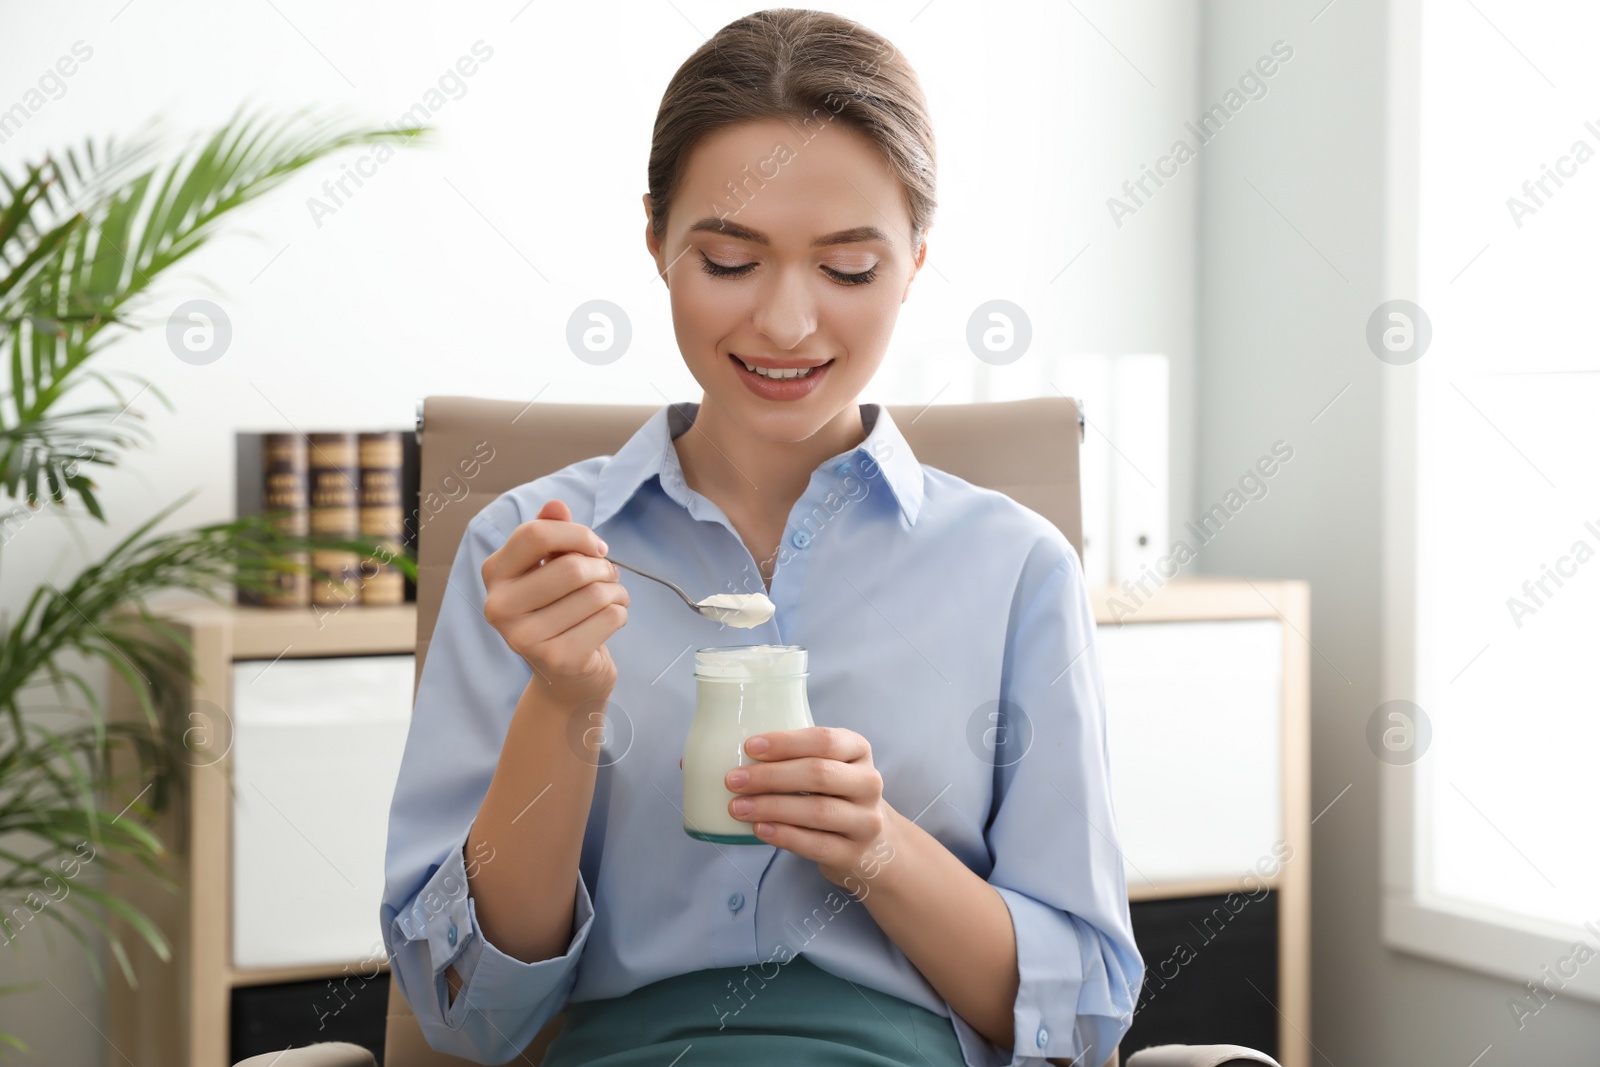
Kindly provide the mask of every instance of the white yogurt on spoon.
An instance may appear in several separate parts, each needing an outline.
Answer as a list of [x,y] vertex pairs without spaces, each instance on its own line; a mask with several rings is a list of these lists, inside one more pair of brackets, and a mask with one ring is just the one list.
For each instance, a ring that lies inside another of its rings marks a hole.
[[749,628],[757,626],[769,620],[775,612],[775,606],[766,595],[758,594],[715,594],[697,602],[697,606],[702,614],[737,628]]

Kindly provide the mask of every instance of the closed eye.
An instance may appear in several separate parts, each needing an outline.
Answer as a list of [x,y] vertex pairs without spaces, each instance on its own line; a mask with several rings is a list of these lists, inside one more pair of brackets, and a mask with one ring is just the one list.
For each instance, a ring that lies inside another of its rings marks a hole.
[[[756,264],[750,263],[732,267],[717,263],[701,252],[699,254],[704,272],[717,277],[742,277],[747,275],[755,268]],[[823,271],[842,285],[857,285],[870,283],[876,277],[876,267],[857,273],[843,272],[824,266]]]
[[825,266],[823,270],[844,284],[855,285],[870,283],[876,277],[876,267],[870,268],[865,271],[857,273],[849,273],[841,272]]
[[712,261],[703,253],[699,253],[703,270],[708,274],[721,277],[744,276],[755,267],[754,263],[745,264],[735,267],[729,267]]

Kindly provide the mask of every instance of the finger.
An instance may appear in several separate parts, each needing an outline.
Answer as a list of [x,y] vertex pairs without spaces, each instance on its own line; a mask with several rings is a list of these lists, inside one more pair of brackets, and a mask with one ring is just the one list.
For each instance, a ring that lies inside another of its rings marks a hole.
[[[877,833],[878,827],[873,814],[865,808],[837,797],[817,795],[763,794],[762,795],[730,799],[728,808],[733,817],[743,822],[754,823],[764,821],[784,824],[866,841]],[[734,810],[739,799],[750,800],[752,811],[742,814]]]
[[573,522],[548,519],[535,519],[518,525],[499,548],[485,559],[481,572],[486,587],[497,581],[516,577],[567,552],[580,552],[599,557],[605,554],[603,542],[589,529]]
[[724,781],[730,791],[742,794],[781,793],[816,793],[852,799],[866,799],[877,793],[876,771],[870,771],[866,763],[851,764],[817,757],[802,757],[788,760],[750,764],[734,769],[747,775],[744,784]]
[[[745,751],[756,759],[767,762],[810,756],[816,756],[848,763],[870,756],[870,745],[862,735],[844,727],[814,726],[791,730],[775,731],[754,735],[745,742]],[[751,748],[751,742],[762,737],[768,742],[764,750],[756,751]]]
[[[569,506],[556,497],[545,502],[535,517],[537,519],[558,522],[572,522],[572,514]],[[564,553],[561,550],[549,554],[545,557],[546,561]]]
[[522,647],[533,647],[556,638],[613,604],[626,608],[630,602],[628,591],[618,582],[589,582],[577,589],[513,622],[511,632]]
[[588,661],[594,652],[601,648],[609,637],[620,629],[627,621],[627,608],[621,605],[611,604],[541,646],[548,662],[552,663],[558,671],[576,670]]
[[849,865],[854,845],[839,835],[778,822],[764,821],[754,824],[753,830],[761,840],[793,853],[800,857],[828,867],[843,867]]
[[492,597],[495,610],[503,616],[509,617],[537,611],[555,604],[563,598],[593,583],[621,587],[619,569],[607,560],[580,552],[566,553],[516,577],[500,581],[487,593],[486,602]]
[[[521,523],[511,533],[503,544],[484,561],[483,575],[486,586],[493,580],[518,576],[542,561],[564,552],[581,552],[594,556],[604,557],[607,548],[601,538],[587,527],[569,520],[544,517]],[[568,511],[561,501],[550,501],[541,510],[541,515]]]

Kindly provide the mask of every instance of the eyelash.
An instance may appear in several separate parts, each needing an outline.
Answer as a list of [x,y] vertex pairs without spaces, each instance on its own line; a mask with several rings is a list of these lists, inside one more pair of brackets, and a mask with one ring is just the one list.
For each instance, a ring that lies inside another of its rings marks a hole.
[[[756,264],[746,264],[739,267],[726,267],[711,260],[702,252],[700,256],[703,272],[718,277],[744,277]],[[825,271],[842,285],[858,285],[870,283],[876,277],[876,266],[863,272],[853,274],[837,271],[824,266]]]

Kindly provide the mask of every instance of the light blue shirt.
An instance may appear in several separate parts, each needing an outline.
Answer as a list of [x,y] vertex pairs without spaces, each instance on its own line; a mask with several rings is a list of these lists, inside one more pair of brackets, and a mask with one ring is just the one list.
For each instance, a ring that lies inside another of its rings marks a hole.
[[[456,556],[424,666],[391,810],[381,922],[393,973],[432,1047],[479,1063],[509,1062],[568,1001],[618,997],[649,983],[701,969],[745,966],[763,976],[801,952],[820,969],[951,1017],[968,1065],[1039,1065],[1056,1056],[1099,1067],[1128,1029],[1145,968],[1134,941],[1112,802],[1104,700],[1092,612],[1077,554],[1055,525],[1008,497],[919,462],[884,407],[862,404],[867,440],[817,467],[789,516],[769,592],[777,614],[756,629],[735,629],[695,615],[667,588],[625,572],[630,619],[607,643],[618,669],[575,888],[575,932],[563,956],[528,964],[507,956],[482,936],[466,886],[464,848],[531,670],[483,617],[482,561],[553,497],[602,537],[616,557],[671,579],[695,596],[764,590],[756,562],[719,506],[687,486],[671,439],[688,430],[698,403],[663,406],[614,456],[588,459],[503,493],[471,520]],[[846,727],[866,737],[888,801],[994,887],[1011,913],[1021,981],[1014,1007],[1014,1055],[988,1042],[959,1016],[878,926],[865,905],[825,879],[813,862],[771,845],[728,845],[696,840],[683,832],[681,758],[695,707],[693,649],[747,643],[799,644],[809,650],[808,696],[815,723]],[[453,962],[465,985],[449,1009],[444,969]],[[706,1005],[707,1025],[744,1002],[731,990],[725,1005]]]

